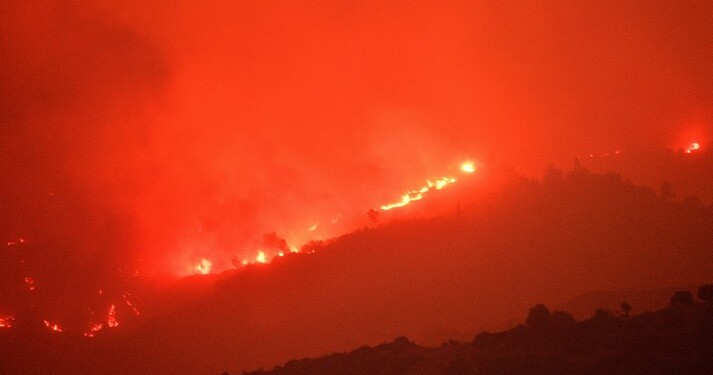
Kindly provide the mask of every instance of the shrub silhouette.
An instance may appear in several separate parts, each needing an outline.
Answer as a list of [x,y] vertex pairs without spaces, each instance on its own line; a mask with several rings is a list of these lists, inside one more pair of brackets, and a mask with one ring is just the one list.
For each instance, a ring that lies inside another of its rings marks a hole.
[[700,299],[709,303],[713,303],[713,284],[707,284],[701,286],[698,291],[697,297]]
[[631,305],[629,303],[625,302],[623,302],[620,306],[622,311],[626,317],[628,317],[630,312],[632,309]]
[[543,304],[538,304],[530,309],[526,322],[527,326],[534,328],[543,328],[549,326],[553,317],[547,307]]

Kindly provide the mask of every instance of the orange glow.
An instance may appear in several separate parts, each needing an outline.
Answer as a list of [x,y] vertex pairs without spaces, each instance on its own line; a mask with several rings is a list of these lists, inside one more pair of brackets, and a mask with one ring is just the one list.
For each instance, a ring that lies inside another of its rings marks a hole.
[[449,177],[443,177],[439,179],[438,179],[433,182],[429,181],[427,181],[429,187],[433,187],[437,190],[440,190],[450,184],[454,184],[457,180],[455,178]]
[[115,305],[111,305],[108,314],[107,321],[107,325],[109,328],[113,328],[118,327],[119,323],[117,320],[116,315],[116,307]]
[[203,258],[198,265],[195,266],[194,270],[195,274],[205,275],[210,274],[212,266],[212,262],[204,258]]
[[23,238],[19,238],[19,239],[8,241],[7,242],[7,246],[14,246],[25,243],[25,239]]
[[460,167],[460,170],[465,173],[473,173],[476,171],[476,167],[474,163],[471,161],[465,161],[467,162],[463,162]]
[[[381,210],[386,211],[406,206],[412,202],[423,199],[427,193],[431,191],[431,189],[440,190],[449,185],[456,183],[457,179],[454,177],[442,177],[426,181],[426,185],[421,187],[421,188],[409,191],[400,197],[402,198],[397,202],[387,204],[380,206]],[[459,169],[462,173],[471,174],[477,171],[474,161],[468,160],[460,164]]]
[[90,329],[82,334],[86,337],[94,337],[95,333],[99,331],[104,327],[103,323],[92,323],[89,328]]
[[58,324],[49,322],[48,320],[43,320],[45,326],[52,331],[57,332],[63,332],[63,329]]
[[34,284],[34,281],[32,277],[26,277],[25,276],[24,281],[29,291],[34,291],[36,288]]
[[7,317],[0,318],[0,328],[11,328],[13,324],[14,320],[14,317],[12,316],[5,316]]
[[696,151],[700,150],[701,147],[699,143],[697,142],[693,142],[689,144],[685,150],[685,154],[686,153],[690,154]]
[[256,257],[256,262],[261,263],[263,264],[267,262],[266,255],[263,251],[259,251],[257,256]]
[[140,311],[138,309],[129,299],[129,294],[127,293],[123,294],[122,293],[122,298],[123,298],[127,306],[131,308],[135,315],[140,315]]

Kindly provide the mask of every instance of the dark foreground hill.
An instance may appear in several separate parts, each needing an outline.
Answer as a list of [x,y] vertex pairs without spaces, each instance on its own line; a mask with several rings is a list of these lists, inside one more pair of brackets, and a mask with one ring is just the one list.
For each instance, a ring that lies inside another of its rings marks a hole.
[[427,374],[433,375],[483,374],[713,374],[713,303],[693,303],[689,292],[676,292],[669,308],[632,317],[624,313],[616,315],[607,310],[598,310],[592,318],[577,323],[569,313],[558,311],[551,314],[544,305],[533,306],[525,323],[507,331],[496,333],[481,332],[471,342],[463,343],[450,341],[436,348],[420,347],[404,337],[373,347],[365,346],[350,352],[333,354],[314,359],[293,360],[270,371],[259,370],[243,374],[250,375],[320,375],[324,374],[385,375]]

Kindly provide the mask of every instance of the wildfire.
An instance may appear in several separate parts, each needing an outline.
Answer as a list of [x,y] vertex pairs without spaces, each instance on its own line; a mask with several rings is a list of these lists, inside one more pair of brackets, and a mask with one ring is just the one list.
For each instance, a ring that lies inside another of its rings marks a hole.
[[[411,190],[401,196],[400,201],[383,205],[381,206],[381,210],[386,211],[406,206],[412,202],[420,200],[424,198],[426,194],[433,190],[440,190],[449,185],[456,183],[457,179],[454,177],[442,177],[426,181],[426,185],[417,189]],[[476,164],[472,161],[468,160],[460,164],[459,169],[462,173],[471,174],[477,171]]]
[[462,163],[460,167],[460,170],[465,173],[473,173],[476,171],[476,167],[474,162],[470,161],[466,161]]
[[44,325],[49,329],[52,331],[57,332],[63,332],[63,329],[58,324],[49,322],[48,320],[43,320]]
[[7,246],[9,247],[18,245],[26,243],[24,238],[19,238],[19,239],[8,241],[7,242]]
[[685,153],[690,154],[694,152],[699,150],[701,148],[700,144],[696,142],[693,142],[689,144],[685,150]]
[[123,298],[127,306],[130,307],[136,316],[140,315],[140,311],[138,309],[129,299],[129,293],[126,293],[122,294],[122,298]]
[[92,323],[89,328],[90,329],[82,334],[86,337],[90,337],[90,338],[94,337],[95,333],[99,331],[104,327],[103,323]]
[[205,275],[210,274],[212,266],[212,262],[204,258],[203,258],[198,265],[196,265],[194,269],[195,273],[196,274]]
[[116,314],[116,306],[112,304],[110,307],[108,314],[107,321],[107,326],[110,328],[114,328],[119,326],[119,322],[117,321]]
[[[587,156],[590,158],[607,158],[609,157],[621,155],[622,151],[620,149],[616,149],[613,151],[606,152],[600,153],[594,153],[590,151],[587,152]],[[579,156],[576,157],[579,158]]]
[[14,317],[12,316],[8,316],[0,318],[0,328],[11,328],[13,325],[14,321]]
[[256,262],[264,264],[267,262],[266,254],[262,251],[258,251],[258,255],[256,257]]
[[25,276],[24,281],[29,291],[34,291],[36,288],[34,284],[34,279],[31,277],[26,277]]

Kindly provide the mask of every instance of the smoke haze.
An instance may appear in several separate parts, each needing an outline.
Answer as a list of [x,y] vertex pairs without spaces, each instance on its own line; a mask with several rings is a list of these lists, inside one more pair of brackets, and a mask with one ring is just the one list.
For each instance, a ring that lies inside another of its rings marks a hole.
[[[695,140],[706,147],[713,113],[713,77],[708,63],[713,60],[713,4],[705,1],[575,2],[419,2],[303,4],[288,2],[87,2],[11,1],[1,5],[0,117],[2,233],[8,240],[23,237],[36,244],[39,261],[59,264],[46,273],[58,291],[68,283],[100,285],[107,272],[186,275],[203,256],[212,260],[216,270],[230,268],[230,257],[253,258],[265,233],[274,233],[296,247],[313,238],[326,238],[356,227],[368,209],[393,200],[426,178],[442,174],[464,158],[474,158],[488,165],[510,165],[525,173],[538,173],[548,164],[568,165],[575,156],[590,152],[635,151],[650,148],[678,149]],[[656,175],[655,164],[638,173]]]

